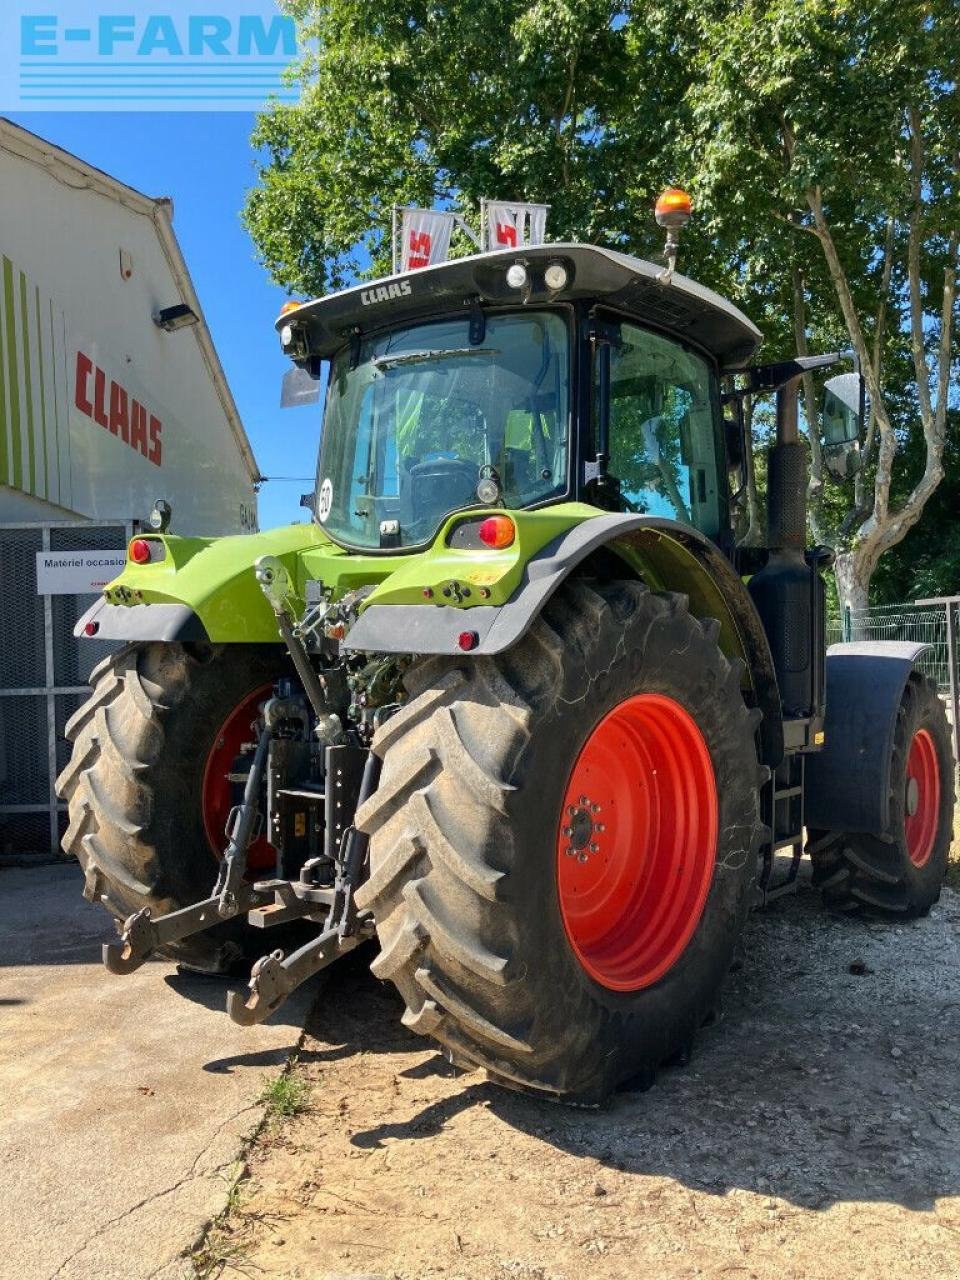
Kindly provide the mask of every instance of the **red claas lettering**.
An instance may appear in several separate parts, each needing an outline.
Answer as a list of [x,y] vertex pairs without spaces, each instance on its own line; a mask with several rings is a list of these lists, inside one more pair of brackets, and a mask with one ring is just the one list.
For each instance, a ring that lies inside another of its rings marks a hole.
[[124,388],[114,381],[111,385],[109,429],[113,435],[120,435],[124,442],[130,443],[129,410],[128,397]]
[[158,418],[151,416],[149,429],[150,443],[150,451],[148,455],[150,461],[158,466],[162,465],[162,445],[161,440],[162,426],[161,422]]
[[94,420],[102,427],[109,429],[110,425],[106,410],[106,375],[102,369],[96,367],[94,383],[95,390],[94,399]]
[[137,400],[119,383],[112,379],[83,352],[77,352],[76,368],[75,405],[80,412],[138,452],[156,466],[162,466],[162,421]]
[[89,417],[93,417],[93,407],[90,398],[90,380],[94,371],[93,363],[82,352],[78,352],[77,358],[75,400],[76,406],[79,411]]

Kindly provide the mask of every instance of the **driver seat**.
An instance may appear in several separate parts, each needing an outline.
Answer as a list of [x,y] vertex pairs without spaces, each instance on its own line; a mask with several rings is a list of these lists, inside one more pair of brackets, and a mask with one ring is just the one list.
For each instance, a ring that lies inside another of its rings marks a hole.
[[441,515],[475,503],[479,469],[475,463],[454,459],[433,459],[415,464],[401,472],[400,485],[400,520],[402,529],[409,530],[425,519],[433,522]]

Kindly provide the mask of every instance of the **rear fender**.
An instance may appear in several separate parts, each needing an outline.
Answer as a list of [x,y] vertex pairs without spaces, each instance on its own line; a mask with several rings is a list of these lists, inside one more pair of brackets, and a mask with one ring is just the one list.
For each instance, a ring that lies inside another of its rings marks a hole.
[[348,649],[378,652],[412,652],[422,654],[461,654],[460,638],[466,630],[472,639],[471,656],[493,655],[510,649],[522,639],[561,584],[599,554],[612,552],[624,562],[624,570],[644,580],[651,589],[686,594],[693,615],[720,621],[720,646],[729,657],[742,659],[754,701],[764,714],[760,731],[762,761],[774,767],[784,756],[780,699],[771,654],[764,630],[746,588],[723,554],[699,532],[676,522],[653,517],[610,514],[587,519],[560,535],[529,560],[520,583],[510,600],[502,606],[478,606],[468,609],[406,605],[369,605],[343,642]]
[[826,659],[826,698],[825,747],[807,758],[805,768],[805,820],[808,827],[834,831],[869,833],[882,838],[889,837],[890,807],[890,774],[897,717],[906,684],[915,671],[917,658],[930,645],[888,641],[837,643],[828,649]]

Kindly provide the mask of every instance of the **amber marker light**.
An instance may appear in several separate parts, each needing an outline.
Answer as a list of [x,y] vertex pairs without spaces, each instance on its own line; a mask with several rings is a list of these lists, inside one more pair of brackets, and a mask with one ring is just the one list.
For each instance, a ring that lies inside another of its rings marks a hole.
[[677,229],[685,226],[691,217],[692,209],[692,202],[690,196],[685,192],[677,188],[668,187],[660,195],[655,206],[655,215],[658,225],[671,229]]
[[285,316],[298,309],[304,305],[301,301],[291,300],[284,303],[281,307],[280,312],[280,317]]
[[511,546],[515,539],[516,533],[514,523],[506,516],[492,516],[482,522],[477,530],[477,535],[482,543],[489,548],[498,550]]

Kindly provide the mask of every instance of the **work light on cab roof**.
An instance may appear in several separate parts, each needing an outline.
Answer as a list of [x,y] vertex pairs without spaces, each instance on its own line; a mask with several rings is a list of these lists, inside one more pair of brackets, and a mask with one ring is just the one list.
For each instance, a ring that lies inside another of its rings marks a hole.
[[658,224],[667,230],[667,239],[664,250],[664,256],[667,265],[660,278],[662,282],[668,284],[672,281],[679,244],[679,232],[688,222],[692,213],[692,201],[687,193],[678,188],[668,187],[660,195],[655,206],[655,217]]
[[692,211],[692,202],[690,196],[679,188],[667,187],[658,198],[655,207],[655,215],[658,225],[671,229],[678,229],[684,227],[691,217]]

